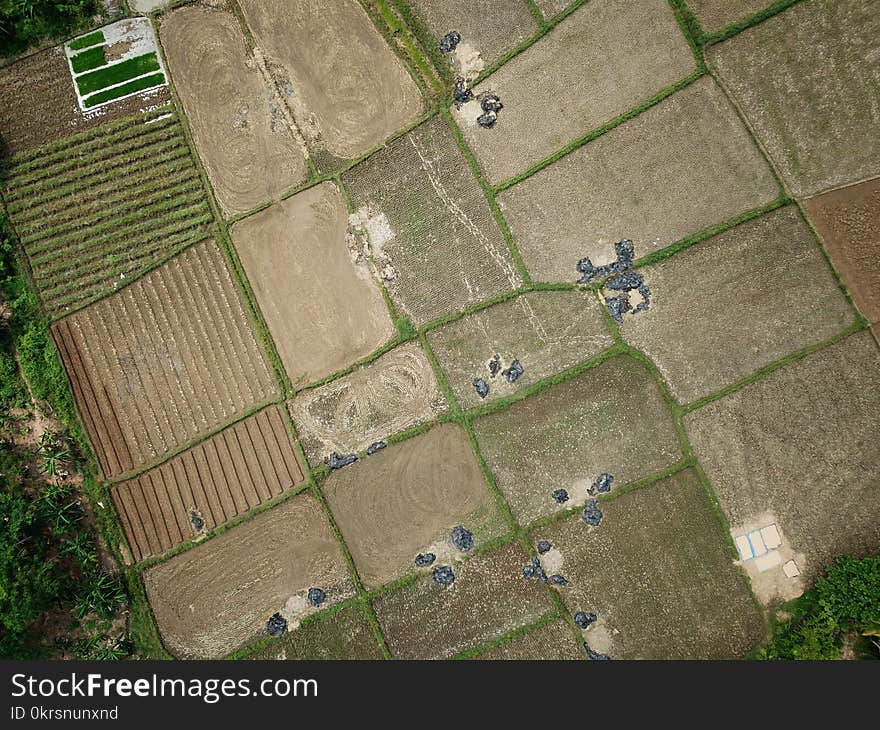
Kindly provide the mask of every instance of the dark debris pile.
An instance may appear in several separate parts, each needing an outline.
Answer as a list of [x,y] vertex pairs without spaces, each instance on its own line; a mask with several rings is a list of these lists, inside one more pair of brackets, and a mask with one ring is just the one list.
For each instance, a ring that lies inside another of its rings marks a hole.
[[308,590],[308,596],[307,596],[309,604],[314,608],[320,607],[326,601],[326,592],[319,588],[313,587]]
[[[491,359],[486,364],[490,379],[494,379],[500,374],[510,384],[514,383],[525,373],[524,368],[519,359],[514,358],[508,367],[504,368],[500,353],[495,353]],[[473,385],[478,395],[481,399],[485,399],[488,395],[490,391],[490,387],[485,378],[480,377],[473,380]]]
[[460,525],[453,528],[451,535],[451,539],[454,546],[461,552],[469,552],[474,546],[474,540],[473,533]]
[[452,584],[455,579],[454,572],[450,566],[436,566],[433,571],[433,580],[440,585],[447,586]]
[[569,500],[568,492],[564,489],[557,489],[552,492],[552,497],[557,504],[563,504]]
[[579,611],[574,614],[574,620],[577,626],[582,629],[586,629],[596,621],[597,617],[595,614],[582,611]]
[[445,34],[441,39],[439,43],[439,49],[442,54],[449,54],[454,52],[461,40],[461,36],[459,32],[453,30]]
[[542,540],[537,543],[537,550],[539,554],[544,554],[548,552],[552,549],[552,544],[546,540]]
[[583,642],[583,646],[590,660],[597,661],[606,661],[611,659],[608,655],[599,653],[591,649],[591,648],[587,642]]
[[[615,244],[616,260],[609,264],[596,267],[587,256],[578,262],[576,268],[581,277],[578,281],[579,284],[589,284],[594,280],[600,280],[612,277],[605,284],[607,288],[621,293],[604,299],[610,314],[617,322],[621,322],[624,314],[630,312],[636,314],[649,308],[651,292],[645,283],[641,274],[630,270],[634,260],[634,246],[632,240],[621,240]],[[637,291],[643,299],[634,309],[629,297],[631,291]]]
[[596,499],[591,499],[586,502],[583,510],[582,519],[587,524],[594,527],[598,527],[602,520],[603,514]]
[[371,443],[366,450],[366,455],[372,455],[381,450],[387,447],[388,443],[383,440],[382,440]]
[[605,473],[601,473],[588,490],[588,494],[592,496],[610,492],[614,478],[611,474]]
[[268,619],[266,626],[268,634],[273,637],[279,637],[285,634],[289,628],[286,619],[279,613],[275,613]]
[[436,555],[432,553],[419,553],[415,559],[415,565],[419,567],[427,567],[433,564],[436,559]]
[[358,460],[358,456],[354,453],[343,456],[340,455],[336,452],[332,452],[326,462],[331,470],[335,470],[340,469],[353,463]]
[[475,390],[477,394],[481,399],[485,399],[489,393],[489,386],[483,378],[478,378],[473,381],[473,385]]
[[495,126],[498,118],[498,114],[503,108],[503,104],[497,94],[493,92],[487,92],[480,95],[479,99],[482,113],[477,119],[479,126],[483,128],[491,128]]
[[204,530],[205,526],[205,521],[199,514],[194,511],[190,512],[190,521],[193,528],[196,533],[200,533]]

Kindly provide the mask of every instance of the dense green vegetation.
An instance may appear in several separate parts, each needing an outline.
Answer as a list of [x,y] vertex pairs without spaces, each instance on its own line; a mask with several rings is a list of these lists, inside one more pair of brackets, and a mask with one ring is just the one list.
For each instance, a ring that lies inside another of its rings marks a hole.
[[759,658],[776,660],[785,659],[815,660],[841,658],[841,648],[845,634],[858,633],[862,637],[855,646],[857,655],[880,657],[880,557],[840,558],[830,567],[816,585],[795,602],[791,618],[776,628],[772,642],[759,652]]
[[76,39],[70,42],[69,45],[70,50],[74,51],[90,47],[104,42],[105,38],[102,31],[96,31],[94,32]]
[[81,73],[85,71],[97,68],[106,64],[106,59],[103,46],[97,46],[77,54],[71,57],[71,64],[75,73]]
[[166,81],[163,73],[160,72],[148,75],[114,88],[91,95],[84,103],[86,107],[90,107],[115,99],[160,85]]
[[81,95],[85,95],[142,75],[146,73],[159,70],[160,66],[155,52],[151,52],[77,77],[76,83]]
[[95,0],[0,0],[0,57],[12,55],[45,38],[53,38],[62,37],[88,25],[97,8]]

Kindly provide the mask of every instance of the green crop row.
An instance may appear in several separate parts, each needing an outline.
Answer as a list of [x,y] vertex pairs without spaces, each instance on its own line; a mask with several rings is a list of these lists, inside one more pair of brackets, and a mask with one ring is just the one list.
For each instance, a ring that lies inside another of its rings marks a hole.
[[154,51],[83,75],[76,78],[76,84],[82,97],[89,94],[160,69],[158,58]]
[[102,103],[144,90],[162,85],[165,81],[164,74],[160,72],[147,76],[143,76],[128,83],[103,92],[97,93],[90,96],[83,102],[86,107],[92,107]]
[[103,46],[96,46],[71,57],[71,63],[74,73],[81,73],[104,66],[107,62]]
[[99,44],[104,42],[105,38],[102,31],[99,30],[71,41],[67,46],[72,50],[78,50]]

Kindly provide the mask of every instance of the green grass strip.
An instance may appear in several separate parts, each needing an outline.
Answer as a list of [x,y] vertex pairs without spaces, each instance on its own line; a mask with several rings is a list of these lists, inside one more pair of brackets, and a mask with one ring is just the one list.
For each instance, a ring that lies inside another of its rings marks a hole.
[[763,10],[757,12],[717,32],[710,34],[704,33],[701,39],[704,44],[714,44],[720,42],[740,33],[776,15],[801,1],[802,0],[778,0],[771,5]]
[[82,75],[75,80],[81,95],[85,95],[160,69],[160,65],[156,53],[152,52]]
[[143,77],[129,83],[104,92],[92,95],[85,102],[85,107],[90,107],[143,90],[162,85],[166,81],[162,72]]
[[95,46],[70,58],[73,71],[77,74],[104,66],[107,63],[103,46]]
[[103,32],[100,30],[75,39],[68,44],[69,50],[79,50],[105,42],[105,38]]

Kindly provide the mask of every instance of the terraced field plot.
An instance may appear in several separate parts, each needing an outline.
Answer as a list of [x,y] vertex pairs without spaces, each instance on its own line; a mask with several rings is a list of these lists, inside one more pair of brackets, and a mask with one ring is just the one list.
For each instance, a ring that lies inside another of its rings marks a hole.
[[500,645],[490,648],[475,657],[481,660],[504,660],[537,661],[581,660],[587,658],[585,653],[572,634],[572,630],[564,619],[559,619],[543,627],[534,630]]
[[[643,365],[628,357],[616,357],[574,378],[553,386],[504,410],[479,419],[474,424],[474,430],[486,462],[520,523],[525,524],[569,506],[582,505],[587,498],[587,490],[601,473],[611,473],[619,486],[674,465],[681,457],[673,423],[655,381]],[[566,489],[570,500],[564,505],[557,504],[551,494],[558,489]]]
[[435,117],[342,176],[354,205],[368,232],[372,256],[385,273],[387,286],[396,305],[418,325],[518,286],[521,282],[505,240],[479,185],[470,171],[467,160],[441,117]]
[[833,191],[805,201],[805,208],[812,223],[816,228],[829,251],[835,267],[840,273],[861,312],[874,324],[880,323],[880,178]]
[[418,88],[404,66],[387,45],[357,0],[323,0],[319,5],[310,0],[238,0],[259,50],[270,65],[283,95],[317,160],[326,168],[334,167],[340,161],[356,158],[417,119],[425,107]]
[[160,466],[132,480],[115,485],[111,491],[128,542],[136,560],[159,555],[229,521],[301,484],[305,478],[287,425],[277,406],[273,407],[244,420]]
[[863,331],[771,374],[762,380],[685,416],[685,428],[731,526],[750,524],[766,512],[774,515],[794,551],[805,556],[797,565],[808,586],[837,555],[868,555],[880,544],[880,453],[875,446],[880,440],[880,425],[877,415],[880,404],[880,351],[868,331]]
[[269,617],[279,611],[291,623],[313,612],[306,600],[308,588],[319,587],[326,592],[326,607],[350,598],[355,593],[340,547],[318,502],[309,493],[296,496],[211,540],[146,571],[144,576],[147,592],[163,639],[169,649],[180,658],[221,658],[263,634]]
[[[453,323],[429,332],[428,340],[460,404],[469,407],[510,395],[547,377],[554,375],[589,359],[615,344],[606,329],[597,299],[592,293],[576,291],[540,291],[530,293],[467,316]],[[519,359],[525,372],[511,384],[502,373],[515,359]],[[490,389],[486,399],[480,399],[472,382],[482,377]],[[493,376],[488,364],[499,353],[502,369]]]
[[[479,102],[469,102],[454,114],[490,183],[498,184],[522,172],[597,127],[636,106],[692,73],[696,67],[693,55],[666,0],[591,0],[538,42],[473,89],[476,94],[494,90],[506,105],[491,131],[478,126]],[[625,52],[620,45],[623,37],[627,39]]]
[[880,14],[874,0],[813,0],[803,2],[709,50],[708,60],[734,98],[795,196],[807,196],[880,174],[880,107],[876,104],[880,91]]
[[522,576],[522,565],[528,562],[528,556],[518,544],[512,543],[493,552],[475,557],[455,568],[456,581],[449,589],[436,584],[429,575],[395,592],[380,596],[373,602],[376,613],[392,654],[400,659],[421,659],[446,658],[497,638],[536,621],[551,612],[553,607],[544,587],[539,581],[525,581]]
[[343,199],[334,183],[327,182],[309,189],[239,222],[232,227],[231,235],[288,375],[296,387],[313,382],[352,365],[394,338],[396,333],[381,292],[366,261],[354,262],[347,243],[348,217]]
[[376,588],[414,569],[414,559],[418,553],[433,553],[440,564],[449,564],[465,556],[450,540],[451,530],[459,524],[473,533],[475,548],[507,531],[503,517],[472,452],[465,431],[455,424],[444,424],[401,444],[394,444],[359,463],[333,474],[323,486],[323,490],[356,565],[359,575],[367,588]]
[[105,477],[115,477],[159,459],[218,426],[277,396],[276,386],[247,319],[244,304],[216,244],[206,242],[192,248],[120,292],[53,325],[53,333],[72,384],[76,401]]
[[197,4],[178,9],[162,18],[160,35],[175,84],[193,129],[195,141],[206,167],[219,203],[227,215],[238,214],[273,200],[303,181],[309,175],[303,149],[276,100],[274,88],[251,53],[238,20],[232,12]]
[[417,344],[411,343],[392,350],[371,363],[323,386],[301,392],[290,404],[290,411],[303,443],[304,450],[311,463],[316,466],[324,461],[334,452],[344,454],[361,452],[374,443],[424,422],[432,420],[448,408],[427,357]]
[[731,551],[713,508],[693,470],[687,470],[674,477],[600,503],[605,517],[598,528],[590,530],[576,514],[533,534],[533,538],[549,540],[562,557],[560,570],[570,582],[559,592],[570,612],[585,611],[595,614],[599,620],[582,634],[592,650],[623,659],[700,659],[742,657],[763,639],[763,621],[749,592],[746,579],[731,560]]
[[641,270],[652,291],[652,306],[648,311],[625,319],[621,329],[624,339],[648,355],[658,365],[679,402],[691,402],[731,384],[788,355],[836,336],[856,320],[809,228],[795,206],[788,206],[696,245],[675,256]]
[[749,16],[766,9],[773,5],[773,0],[686,0],[687,6],[691,9],[705,33],[714,33],[722,30],[731,24],[745,20]]
[[606,263],[614,257],[613,244],[622,239],[633,240],[637,258],[749,210],[770,204],[780,193],[770,169],[731,106],[711,79],[705,77],[498,196],[500,204],[530,273],[542,281],[578,281],[577,260],[588,255],[596,264]]
[[179,121],[169,106],[147,114],[131,116],[107,125],[13,157],[3,183],[7,210],[25,251],[41,300],[51,315],[58,318],[118,289],[188,246],[209,237],[213,217]]

